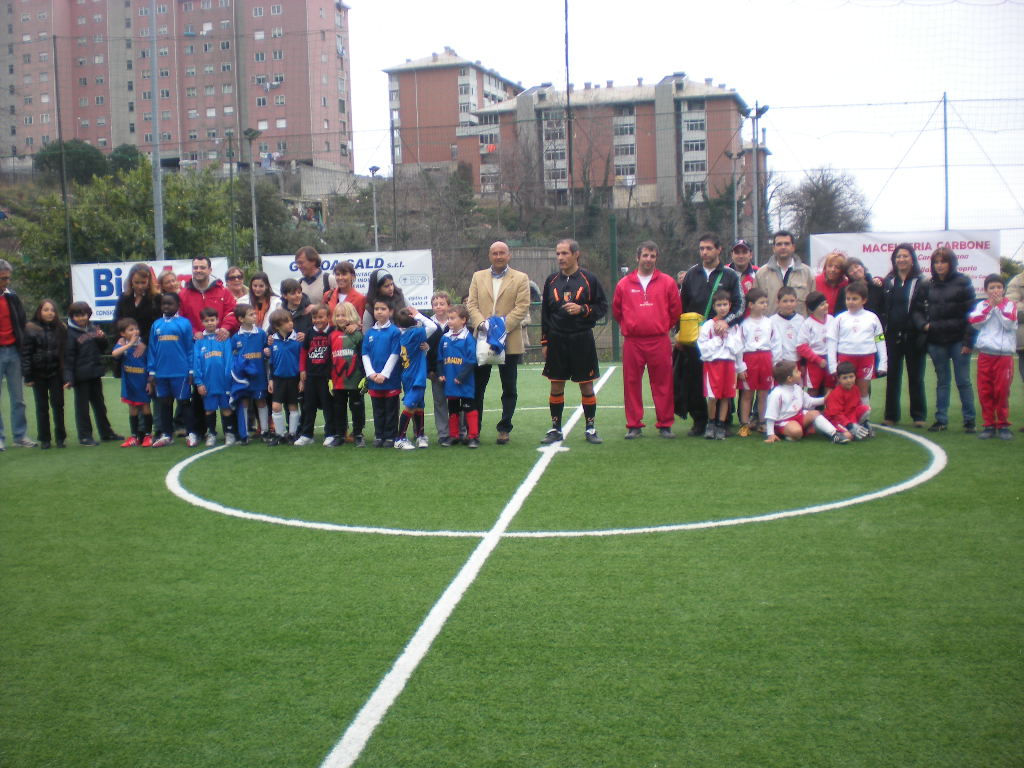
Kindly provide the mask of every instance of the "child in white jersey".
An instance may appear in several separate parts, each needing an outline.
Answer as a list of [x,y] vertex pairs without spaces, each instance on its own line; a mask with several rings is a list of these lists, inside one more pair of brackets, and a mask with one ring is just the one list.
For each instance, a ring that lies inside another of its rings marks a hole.
[[797,351],[797,337],[804,320],[803,316],[797,312],[798,299],[794,287],[784,286],[779,289],[777,296],[777,312],[771,318],[774,333],[773,352],[773,359],[774,363],[785,361],[796,363],[798,358]]
[[841,433],[817,410],[812,409],[824,405],[824,397],[810,397],[800,386],[800,373],[795,363],[785,361],[774,364],[773,375],[776,385],[768,396],[766,412],[766,429],[767,435],[765,442],[770,444],[783,440],[796,441],[801,440],[812,425],[819,431],[831,438],[833,443],[842,444],[849,442],[849,437]]
[[827,338],[835,323],[835,318],[828,314],[828,305],[824,293],[813,291],[806,296],[808,316],[801,326],[797,336],[797,349],[803,373],[803,385],[812,396],[823,396],[836,386],[835,377],[828,371],[828,351]]
[[723,334],[715,331],[716,323],[723,324],[730,311],[732,298],[728,291],[720,290],[714,294],[712,305],[714,316],[702,325],[698,337],[698,346],[703,364],[703,386],[708,408],[708,421],[704,438],[724,440],[726,436],[725,422],[731,402],[735,396],[737,369],[743,365],[742,348],[739,326],[732,326]]
[[867,284],[862,281],[856,281],[846,287],[846,300],[847,310],[836,316],[833,329],[828,338],[828,371],[834,376],[839,362],[848,361],[854,363],[858,386],[863,404],[869,405],[869,389],[871,380],[886,373],[888,364],[884,333],[879,318],[872,312],[864,308],[868,295]]
[[1009,428],[1008,405],[1013,373],[1013,357],[1016,346],[1016,334],[1018,323],[1016,302],[1005,298],[1005,286],[1000,274],[991,274],[984,280],[986,297],[978,302],[968,318],[972,328],[979,332],[974,346],[978,349],[977,374],[978,391],[984,422],[984,430],[978,435],[979,439],[989,439],[997,435],[1004,440],[1011,440],[1013,436]]
[[[774,384],[772,373],[773,364],[772,353],[774,330],[771,318],[767,316],[768,298],[764,290],[753,286],[746,295],[747,306],[749,314],[740,325],[740,334],[743,345],[743,360],[738,369],[740,396],[739,405],[740,437],[747,437],[759,421],[763,422],[768,393]],[[758,418],[750,419],[755,393],[758,398]]]

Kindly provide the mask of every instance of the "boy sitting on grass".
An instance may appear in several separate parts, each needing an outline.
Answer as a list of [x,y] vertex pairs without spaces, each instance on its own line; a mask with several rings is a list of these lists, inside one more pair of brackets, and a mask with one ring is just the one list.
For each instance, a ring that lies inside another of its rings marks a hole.
[[862,403],[859,391],[856,387],[856,371],[853,363],[845,361],[837,365],[837,386],[825,398],[825,416],[842,434],[859,440],[874,436],[867,419],[871,410],[870,406]]
[[823,404],[825,398],[809,396],[800,386],[800,372],[794,362],[785,361],[774,364],[773,375],[776,385],[768,396],[765,418],[767,437],[764,442],[771,444],[781,440],[800,441],[812,426],[831,438],[833,443],[844,444],[849,442],[849,437],[842,435],[819,411],[810,409]]

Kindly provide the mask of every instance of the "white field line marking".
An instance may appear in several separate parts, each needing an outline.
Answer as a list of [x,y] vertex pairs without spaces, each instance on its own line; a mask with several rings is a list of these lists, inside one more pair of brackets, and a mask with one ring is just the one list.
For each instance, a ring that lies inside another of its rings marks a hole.
[[[397,698],[441,631],[444,625],[500,541],[509,526],[557,453],[567,450],[559,443],[539,449],[540,457],[505,507],[492,528],[483,538],[458,573],[432,608],[401,654],[324,761],[321,768],[349,768],[358,758],[372,734]],[[582,415],[582,407],[578,406],[562,430],[567,436]],[[608,369],[595,386],[595,392],[599,391],[615,369],[614,365]]]
[[874,429],[882,429],[920,444],[931,454],[931,462],[925,469],[903,482],[869,493],[843,500],[802,508],[754,516],[721,520],[647,527],[594,530],[531,532],[513,532],[504,534],[509,538],[552,538],[595,537],[707,529],[770,521],[818,513],[851,506],[887,497],[905,491],[930,480],[941,472],[947,466],[948,456],[940,446],[925,438],[902,430],[876,425]]

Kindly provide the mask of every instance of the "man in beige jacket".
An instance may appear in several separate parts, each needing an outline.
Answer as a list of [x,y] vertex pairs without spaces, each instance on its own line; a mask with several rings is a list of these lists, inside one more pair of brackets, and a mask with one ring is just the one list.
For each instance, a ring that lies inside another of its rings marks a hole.
[[[470,327],[478,332],[489,317],[497,316],[504,319],[507,333],[504,363],[498,366],[502,387],[502,414],[497,426],[497,444],[508,444],[513,426],[512,419],[517,402],[517,368],[522,359],[527,342],[525,325],[529,319],[530,294],[528,275],[509,266],[510,252],[507,243],[498,241],[491,245],[489,251],[490,268],[478,271],[473,275],[466,304],[470,317]],[[476,367],[476,407],[480,413],[482,422],[484,396],[491,373],[491,364]]]

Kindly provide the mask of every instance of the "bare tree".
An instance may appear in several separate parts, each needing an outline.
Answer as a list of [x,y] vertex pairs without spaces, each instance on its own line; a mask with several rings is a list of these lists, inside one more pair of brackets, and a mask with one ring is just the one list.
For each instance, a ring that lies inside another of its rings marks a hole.
[[805,177],[796,188],[782,194],[781,203],[788,212],[788,220],[799,241],[804,242],[812,234],[835,232],[858,232],[870,229],[870,215],[865,198],[852,174],[838,171],[830,167],[824,167],[806,173]]

